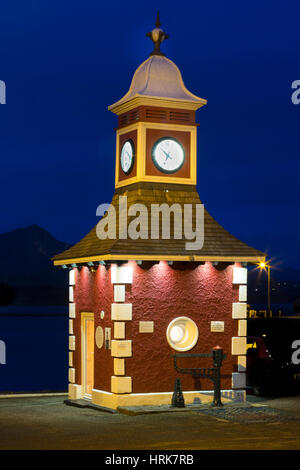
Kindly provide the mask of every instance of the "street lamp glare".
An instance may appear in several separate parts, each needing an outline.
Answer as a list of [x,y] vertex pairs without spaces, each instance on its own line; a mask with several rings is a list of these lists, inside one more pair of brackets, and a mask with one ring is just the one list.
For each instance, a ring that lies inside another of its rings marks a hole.
[[270,303],[271,290],[270,289],[270,271],[271,267],[269,262],[261,261],[258,263],[258,267],[267,271],[268,295],[268,317],[270,317],[271,310]]

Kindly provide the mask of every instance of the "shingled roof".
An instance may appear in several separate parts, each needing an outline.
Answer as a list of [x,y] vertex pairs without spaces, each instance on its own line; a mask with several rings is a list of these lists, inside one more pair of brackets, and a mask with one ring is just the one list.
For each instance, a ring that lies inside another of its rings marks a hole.
[[[95,227],[79,242],[67,250],[54,257],[54,265],[77,263],[86,263],[90,261],[142,259],[149,260],[216,261],[225,261],[256,262],[265,258],[265,254],[247,245],[226,231],[208,212],[204,209],[204,244],[201,250],[192,251],[186,249],[186,238],[175,239],[171,232],[171,239],[161,239],[161,233],[159,239],[141,239],[133,240],[129,238],[125,239],[112,239],[100,240],[97,235]],[[159,183],[145,183],[140,182],[116,189],[113,198],[112,203],[116,211],[117,233],[118,235],[119,205],[119,196],[126,196],[128,205],[140,202],[146,206],[150,217],[151,204],[161,204],[166,203],[170,206],[177,203],[182,207],[186,204],[202,204],[195,186]],[[128,217],[128,225],[133,218]]]

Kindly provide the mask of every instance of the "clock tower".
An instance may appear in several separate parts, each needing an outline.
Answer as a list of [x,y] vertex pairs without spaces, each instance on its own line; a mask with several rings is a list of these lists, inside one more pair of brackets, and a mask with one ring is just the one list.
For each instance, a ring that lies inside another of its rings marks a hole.
[[[134,75],[129,90],[124,96],[108,108],[119,117],[116,138],[115,189],[111,205],[97,225],[78,243],[54,257],[54,264],[70,271],[69,284],[69,404],[82,404],[82,399],[91,406],[119,409],[123,406],[171,404],[175,380],[177,375],[171,356],[175,351],[207,355],[218,344],[226,355],[222,368],[221,388],[223,401],[241,400],[245,398],[246,376],[247,320],[247,263],[256,263],[265,258],[264,254],[239,240],[227,231],[204,209],[201,227],[197,225],[197,209],[202,206],[196,186],[197,142],[197,126],[194,113],[207,102],[186,89],[179,68],[160,51],[161,43],[169,37],[161,28],[158,16],[155,27],[147,36],[153,41],[154,49],[149,58],[139,66]],[[212,384],[207,377],[202,380],[192,375],[180,374],[185,403],[208,403],[213,397]],[[109,223],[111,215],[115,224],[113,232],[103,230],[100,237],[98,227]],[[188,370],[199,365],[196,359],[191,359],[189,353],[183,365]],[[186,210],[192,206],[190,232],[185,230]],[[202,244],[186,243],[186,239],[190,240],[203,230]],[[120,201],[126,201],[127,210],[121,210]],[[200,367],[211,367],[211,361],[204,361]]]
[[168,37],[160,27],[159,16],[156,22],[156,26],[148,35],[154,43],[154,49],[149,58],[140,65],[134,75],[129,90],[124,97],[107,108],[118,115],[118,122],[116,148],[116,171],[115,184],[116,188],[137,182],[158,182],[196,185],[196,171],[197,125],[195,121],[196,110],[206,104],[206,100],[198,97],[187,90],[183,82],[181,73],[177,66],[160,51],[160,43]]

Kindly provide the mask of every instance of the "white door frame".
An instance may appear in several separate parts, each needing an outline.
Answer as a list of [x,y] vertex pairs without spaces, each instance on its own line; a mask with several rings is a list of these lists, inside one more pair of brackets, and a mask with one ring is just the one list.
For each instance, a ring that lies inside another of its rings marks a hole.
[[84,398],[91,399],[92,397],[90,393],[89,395],[86,391],[86,320],[93,320],[94,323],[94,313],[90,312],[81,312],[81,367],[82,389],[82,394]]

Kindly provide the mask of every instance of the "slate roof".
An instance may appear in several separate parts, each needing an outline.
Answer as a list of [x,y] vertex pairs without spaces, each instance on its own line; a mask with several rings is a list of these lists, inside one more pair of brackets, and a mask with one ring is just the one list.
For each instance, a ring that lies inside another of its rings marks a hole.
[[[67,264],[73,262],[85,262],[94,260],[109,259],[140,259],[145,255],[145,259],[168,259],[232,261],[258,261],[264,258],[265,254],[247,245],[229,233],[205,210],[204,221],[204,244],[201,250],[186,250],[186,239],[174,239],[172,232],[170,239],[154,239],[141,239],[133,240],[129,238],[125,239],[112,239],[100,240],[97,236],[95,227],[78,243],[53,258],[55,264]],[[184,204],[201,204],[196,186],[160,183],[151,183],[139,182],[115,190],[112,203],[116,210],[117,234],[119,226],[119,196],[127,196],[128,207],[135,203],[142,203],[147,207],[149,214],[148,228],[150,232],[150,212],[151,204],[158,204],[167,203],[169,206],[177,202],[182,208]],[[128,225],[135,217],[128,217]]]

